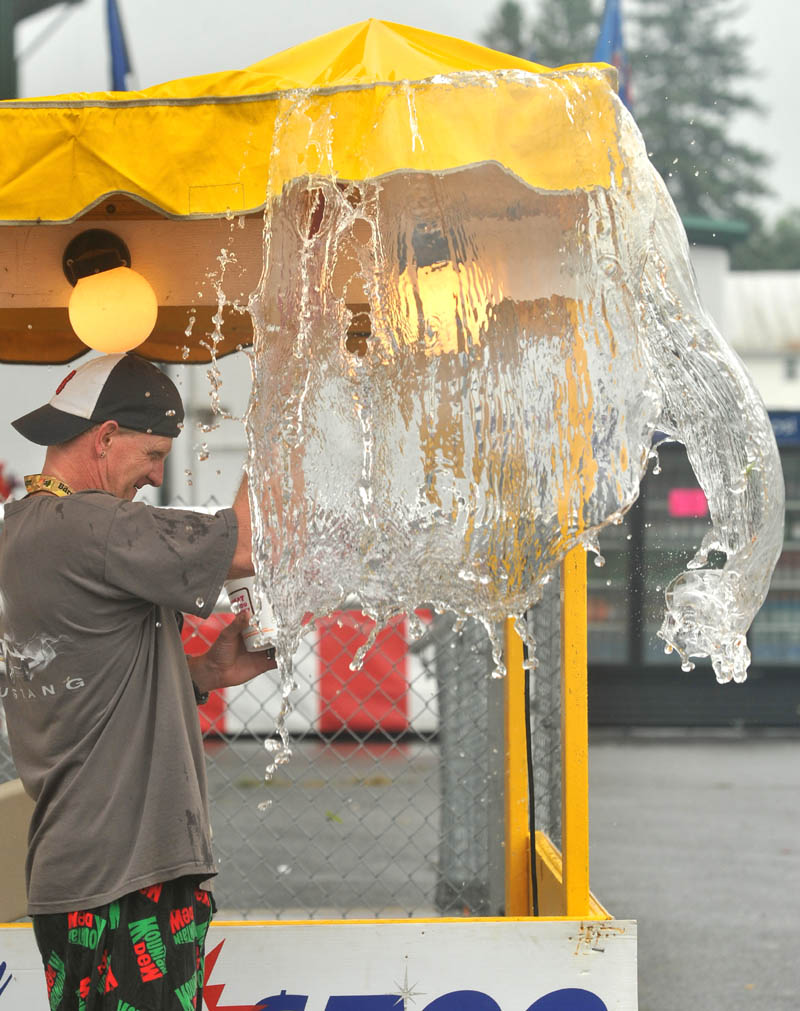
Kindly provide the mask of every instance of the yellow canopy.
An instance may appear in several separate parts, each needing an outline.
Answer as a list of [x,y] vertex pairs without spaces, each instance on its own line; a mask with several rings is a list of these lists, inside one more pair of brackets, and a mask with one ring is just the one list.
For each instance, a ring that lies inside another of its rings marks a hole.
[[[5,142],[0,167],[0,260],[7,265],[0,297],[0,361],[68,361],[86,352],[69,325],[66,308],[71,290],[60,267],[66,242],[85,228],[111,226],[129,246],[134,264],[154,285],[160,306],[157,326],[139,352],[158,361],[206,361],[217,301],[207,276],[222,246],[230,245],[229,218],[237,217],[235,266],[227,267],[225,295],[236,282],[234,296],[242,305],[258,281],[263,253],[259,210],[293,178],[321,175],[343,181],[374,178],[398,171],[441,172],[478,164],[497,163],[532,187],[552,192],[611,186],[622,169],[616,146],[615,70],[604,65],[584,65],[553,70],[467,42],[387,22],[368,20],[304,43],[244,69],[183,79],[136,92],[77,94],[0,102],[0,129]],[[225,308],[223,354],[253,339],[249,317]]]
[[[377,20],[370,20],[324,35],[241,70],[182,79],[138,92],[78,94],[0,102],[0,129],[7,140],[0,166],[0,222],[8,223],[72,221],[108,193],[124,193],[171,216],[215,216],[256,210],[291,177],[318,171],[333,172],[342,180],[372,177],[401,168],[435,172],[487,160],[501,163],[534,187],[557,190],[608,185],[614,157],[613,68],[581,66],[556,71],[464,41]],[[286,112],[287,102],[301,105],[308,120],[324,116],[336,121],[331,153],[307,150],[302,117],[293,136],[284,136],[279,154],[271,149],[277,117]],[[525,71],[525,76],[509,74],[481,93],[442,88],[431,80],[438,75],[479,71]],[[432,82],[409,93],[396,85],[398,81]],[[584,98],[572,107],[560,98],[566,88]],[[524,114],[524,136],[520,136],[520,100],[524,94],[528,106]],[[409,127],[409,102],[413,102],[416,130]],[[541,75],[532,89],[528,74]]]

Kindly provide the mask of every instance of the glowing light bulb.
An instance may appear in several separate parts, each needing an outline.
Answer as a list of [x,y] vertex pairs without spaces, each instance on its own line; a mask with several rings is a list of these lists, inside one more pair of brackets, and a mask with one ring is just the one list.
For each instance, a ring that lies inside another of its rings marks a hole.
[[145,341],[155,326],[158,309],[157,299],[149,282],[139,273],[126,266],[122,266],[89,275],[78,280],[71,295],[68,308],[69,319],[74,331],[81,341],[93,349],[108,353],[123,352],[133,349]]

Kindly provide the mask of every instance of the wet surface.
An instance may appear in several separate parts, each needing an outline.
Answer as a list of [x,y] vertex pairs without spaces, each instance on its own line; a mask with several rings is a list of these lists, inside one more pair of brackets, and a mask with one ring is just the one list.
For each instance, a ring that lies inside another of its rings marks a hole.
[[248,912],[248,918],[277,914],[281,917],[372,916],[436,915],[433,909],[439,836],[438,748],[414,743],[397,745],[345,743],[329,747],[317,742],[292,743],[292,757],[265,786],[263,775],[264,748],[259,741],[244,741],[217,751],[209,768],[211,804],[216,854],[220,861],[216,888],[219,906],[249,911],[255,894],[269,894],[272,911]]
[[592,888],[614,915],[639,921],[639,1011],[682,1011],[687,1008],[724,1008],[728,1011],[796,1011],[800,1000],[800,961],[795,952],[800,886],[800,735],[777,737],[719,732],[655,732],[643,736],[594,733],[590,746],[590,855]]
[[[596,731],[590,743],[591,877],[593,891],[615,916],[638,920],[640,1011],[681,1011],[692,1006],[730,1011],[796,1011],[800,989],[800,961],[796,956],[797,898],[800,893],[800,736],[781,736],[651,732],[647,736]],[[252,740],[215,753],[221,772],[211,769],[216,853],[236,844],[235,863],[254,884],[232,888],[223,862],[217,888],[222,917],[237,918],[245,908],[252,919],[270,915],[268,910],[250,908],[252,893],[260,888],[264,876],[302,878],[301,892],[330,912],[341,898],[343,876],[362,884],[363,902],[351,914],[372,916],[381,905],[385,915],[433,915],[430,899],[435,887],[438,832],[435,816],[436,792],[424,784],[438,761],[435,746],[409,745],[407,751],[377,765],[369,750],[350,748],[321,757],[317,743],[301,745],[269,794],[273,801],[267,818],[277,817],[281,846],[260,845],[259,832],[264,823],[254,804],[263,797],[261,744]],[[354,850],[328,863],[326,852],[339,844],[343,827],[352,828],[351,820],[358,823]],[[415,849],[408,850],[406,830],[392,834],[391,819],[413,822]],[[294,820],[312,793],[316,815],[309,823]],[[222,786],[221,771],[235,782],[233,788]],[[379,843],[372,834],[375,827],[383,831]],[[254,801],[242,805],[240,793]],[[285,916],[302,915],[287,908]]]

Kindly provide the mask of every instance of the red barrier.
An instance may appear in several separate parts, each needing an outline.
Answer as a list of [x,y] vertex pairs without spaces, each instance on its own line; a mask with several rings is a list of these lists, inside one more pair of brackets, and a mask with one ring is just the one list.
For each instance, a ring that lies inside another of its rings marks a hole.
[[[233,613],[214,613],[204,620],[188,614],[184,615],[182,638],[185,653],[189,656],[199,656],[206,652],[222,631],[234,618]],[[223,691],[210,692],[208,702],[198,708],[202,734],[224,733],[225,729],[224,725],[225,699]]]
[[[307,645],[303,646],[295,662],[305,664],[309,687],[316,697],[316,714],[307,714],[317,731],[329,735],[343,729],[364,734],[378,731],[401,735],[409,730],[409,669],[407,623],[404,617],[395,618],[378,634],[360,669],[356,671],[350,669],[351,662],[374,628],[374,621],[358,611],[342,611],[318,620]],[[185,651],[190,656],[198,656],[205,652],[233,617],[232,613],[216,613],[203,620],[186,614],[182,635]],[[225,692],[214,692],[199,713],[204,734],[222,734],[230,731]],[[264,732],[264,720],[254,719],[252,706],[257,704],[258,694],[250,697],[239,694],[231,698],[233,724],[247,727],[250,720]],[[317,659],[310,670],[307,665],[309,646]],[[432,619],[429,612],[422,610],[416,613],[426,623]]]
[[326,734],[342,729],[361,732],[380,730],[401,734],[408,730],[406,657],[407,653],[406,620],[402,618],[393,619],[378,635],[360,670],[350,670],[350,664],[358,649],[365,643],[376,623],[357,611],[347,611],[318,620],[319,653],[322,670],[320,681],[320,730]]

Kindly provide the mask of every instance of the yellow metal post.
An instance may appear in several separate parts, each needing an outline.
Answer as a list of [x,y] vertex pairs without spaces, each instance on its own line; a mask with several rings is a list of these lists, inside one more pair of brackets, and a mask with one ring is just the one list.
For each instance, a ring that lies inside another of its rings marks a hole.
[[562,564],[562,761],[562,846],[564,905],[566,916],[583,917],[589,915],[590,904],[589,881],[588,778],[587,615],[586,551],[579,545],[568,553]]
[[529,827],[529,788],[527,780],[527,757],[523,653],[523,644],[511,618],[505,624],[506,666],[504,720],[505,758],[505,912],[507,916],[532,916],[531,846]]

